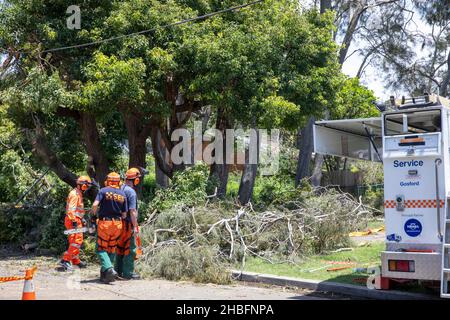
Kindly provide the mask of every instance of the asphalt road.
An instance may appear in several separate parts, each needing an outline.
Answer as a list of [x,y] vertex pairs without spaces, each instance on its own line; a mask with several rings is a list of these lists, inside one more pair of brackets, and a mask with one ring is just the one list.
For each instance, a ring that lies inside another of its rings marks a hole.
[[[241,300],[283,300],[287,299],[308,300],[335,299],[348,299],[345,297],[295,288],[285,288],[252,284],[239,282],[235,282],[230,285],[200,284],[188,282],[176,282],[157,279],[149,280],[117,281],[109,285],[103,284],[98,281],[99,272],[98,267],[94,265],[89,268],[81,270],[77,269],[74,273],[59,272],[54,269],[57,260],[53,258],[31,257],[18,256],[14,257],[0,257],[0,277],[7,276],[23,275],[26,269],[36,264],[38,269],[33,280],[36,294],[38,300],[104,300],[115,299],[152,300],[156,299],[165,300],[189,299],[196,300],[226,300],[230,299]],[[23,280],[17,281],[0,283],[0,300],[9,299],[21,299],[23,287]]]

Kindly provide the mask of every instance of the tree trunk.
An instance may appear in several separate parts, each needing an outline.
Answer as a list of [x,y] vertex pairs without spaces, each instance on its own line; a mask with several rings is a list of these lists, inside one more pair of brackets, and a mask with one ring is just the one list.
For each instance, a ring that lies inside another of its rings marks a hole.
[[85,146],[88,157],[87,173],[90,177],[94,179],[101,184],[106,180],[106,177],[109,171],[109,165],[108,160],[104,152],[103,147],[100,140],[100,136],[97,127],[96,121],[94,116],[84,112],[80,112],[79,125],[80,125],[81,133]]
[[223,156],[222,163],[217,163],[217,158],[211,166],[210,171],[210,181],[215,176],[218,181],[217,192],[217,196],[223,198],[226,194],[227,186],[229,174],[229,166],[227,165],[225,160],[226,156],[226,129],[230,127],[230,123],[226,116],[223,108],[219,107],[217,115],[216,127],[222,134],[223,141],[222,143],[223,153],[222,151]]
[[[308,121],[305,127],[300,130],[299,154],[297,167],[295,181],[295,186],[297,187],[302,179],[310,175],[310,170],[309,168],[312,156],[313,148],[313,127],[315,119],[312,115],[308,120]],[[320,169],[323,162],[323,158],[321,158],[321,155],[316,155],[316,159],[322,160],[317,163],[316,161],[313,173],[312,181],[314,186],[318,180],[320,182],[321,176],[316,175],[319,171],[317,166],[320,164]],[[331,0],[320,0],[320,13],[323,14],[327,10],[332,8],[331,4]]]
[[[150,124],[144,124],[142,120],[138,117],[132,113],[128,112],[121,112],[127,129],[127,135],[129,147],[129,168],[135,167],[139,167],[146,168],[146,158],[147,150],[146,143],[147,139],[150,135]],[[138,195],[142,195],[142,182],[136,188]]]
[[[146,143],[147,137],[142,135],[138,135],[131,138],[130,132],[128,135],[129,147],[129,168],[137,167],[141,171],[143,171],[139,168],[146,168],[146,153],[147,155]],[[142,195],[142,186],[143,178],[141,181],[136,187],[137,194],[141,197]]]
[[450,82],[450,51],[447,58],[447,71],[445,76],[443,80],[439,89],[439,95],[445,97],[449,96],[448,95],[448,89]]
[[139,167],[146,168],[146,158],[147,150],[146,145],[147,137],[139,136],[131,140],[132,142],[129,140],[129,149],[130,153],[129,158],[129,168],[135,167]]
[[146,156],[147,152],[146,143],[149,134],[146,134],[138,129],[132,125],[128,124],[127,127],[128,134],[129,154],[129,168],[134,167],[139,167],[146,168]]
[[299,154],[297,168],[296,172],[295,185],[297,187],[302,179],[310,175],[310,170],[309,168],[312,156],[313,148],[313,127],[315,119],[314,117],[309,117],[307,124],[304,128],[300,130]]
[[210,176],[211,178],[215,176],[218,180],[217,191],[217,197],[223,198],[226,194],[229,174],[229,169],[228,165],[224,164],[218,164],[214,163],[211,167]]
[[[311,178],[311,182],[314,188],[315,187],[319,187],[321,182],[322,176],[322,168],[324,160],[324,155],[322,154],[317,154],[316,152],[314,160],[314,167],[313,172]],[[327,120],[329,119],[329,111],[327,110],[326,109],[324,119]],[[312,133],[311,131],[311,140],[313,140]]]
[[320,14],[325,13],[326,10],[331,10],[332,8],[331,4],[331,0],[320,0]]
[[[259,137],[259,133],[256,128],[256,133],[255,137],[257,141],[252,142],[257,144],[255,149],[250,146],[247,148],[245,156],[245,163],[243,171],[239,188],[238,195],[239,202],[243,205],[245,205],[251,201],[253,193],[255,181],[257,176],[257,171],[259,160],[259,145],[260,141]],[[250,153],[256,152],[257,163],[250,163]],[[252,141],[250,139],[250,144]]]
[[211,106],[207,106],[204,111],[201,115],[202,129],[202,133],[206,131],[209,128],[207,128],[209,120],[211,116],[212,111],[211,110]]
[[322,167],[324,160],[324,155],[320,154],[316,154],[315,156],[314,167],[313,173],[311,177],[311,182],[314,188],[315,187],[319,187],[321,182],[322,174]]
[[163,188],[167,188],[169,185],[169,175],[172,171],[169,165],[168,153],[163,141],[159,128],[155,127],[156,128],[152,128],[151,133],[152,151],[155,161],[155,170],[156,182],[159,187]]
[[[155,165],[155,171],[156,183],[158,187],[166,189],[169,185],[169,180],[168,176],[164,174],[164,172],[158,167],[160,166]],[[163,151],[164,153],[167,151]]]
[[360,7],[356,9],[355,13],[351,16],[349,25],[346,31],[343,42],[342,42],[340,51],[339,52],[339,63],[342,65],[344,62],[346,57],[353,38],[353,35],[357,27],[359,21],[361,17],[365,10],[365,7]]

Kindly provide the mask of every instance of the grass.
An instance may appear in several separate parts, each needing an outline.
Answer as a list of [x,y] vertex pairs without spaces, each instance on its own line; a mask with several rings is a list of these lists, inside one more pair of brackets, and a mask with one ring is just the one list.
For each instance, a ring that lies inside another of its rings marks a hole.
[[[353,248],[353,251],[347,251],[322,255],[316,255],[305,258],[303,261],[295,265],[286,263],[272,264],[259,258],[249,258],[246,263],[245,271],[283,276],[308,280],[317,280],[366,286],[367,273],[354,273],[352,269],[380,266],[381,262],[380,254],[385,248],[385,244],[381,241],[371,242],[369,246],[359,247]],[[422,285],[415,281],[410,283],[400,284],[392,283],[392,289],[401,290],[415,293],[436,294],[436,290],[430,286]],[[336,271],[327,271],[328,268],[340,267],[337,265],[331,264],[331,262],[354,262],[355,265],[347,269]],[[369,228],[379,227],[376,224],[373,226],[369,224]]]
[[367,228],[374,229],[379,228],[383,226],[384,226],[384,220],[381,220],[381,217],[380,220],[372,220],[368,222],[368,224]]
[[[372,242],[369,246],[353,248],[353,251],[346,251],[321,255],[316,255],[308,257],[296,265],[284,263],[276,264],[272,264],[261,259],[257,258],[251,258],[247,260],[245,271],[263,273],[305,279],[329,281],[359,285],[365,285],[365,282],[354,280],[363,278],[368,275],[364,273],[353,273],[353,268],[363,268],[380,265],[380,253],[385,247],[384,242]],[[332,268],[341,266],[343,265],[333,264],[330,262],[354,262],[355,265],[347,269],[336,271],[327,271],[328,268]]]
[[235,173],[231,173],[229,176],[228,180],[227,189],[227,195],[230,197],[236,197],[238,194],[241,177],[239,174]]

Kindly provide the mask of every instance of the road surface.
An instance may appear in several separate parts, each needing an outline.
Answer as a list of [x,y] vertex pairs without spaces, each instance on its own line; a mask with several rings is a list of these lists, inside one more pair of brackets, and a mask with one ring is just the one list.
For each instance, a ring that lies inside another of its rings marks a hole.
[[[295,288],[273,287],[239,282],[234,282],[230,285],[200,284],[189,282],[177,282],[158,279],[125,281],[117,281],[111,284],[103,284],[98,281],[99,273],[98,266],[92,265],[86,269],[77,269],[72,273],[56,271],[57,259],[50,257],[37,257],[18,255],[11,257],[0,257],[0,277],[9,276],[23,275],[25,270],[35,264],[38,268],[33,281],[36,294],[38,300],[103,300],[116,299],[151,300],[155,299],[166,300],[188,299],[211,300],[226,300],[230,299],[241,300],[277,300],[292,299],[307,300],[330,299],[349,299],[345,297],[328,293],[323,293]],[[0,300],[21,298],[23,287],[23,280],[17,281],[0,283]]]

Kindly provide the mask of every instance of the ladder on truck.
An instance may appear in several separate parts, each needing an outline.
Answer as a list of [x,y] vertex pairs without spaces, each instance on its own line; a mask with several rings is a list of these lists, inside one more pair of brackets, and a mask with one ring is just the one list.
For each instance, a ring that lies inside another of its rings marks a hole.
[[441,280],[441,285],[440,294],[441,298],[450,298],[449,286],[450,276],[450,217],[449,212],[450,202],[450,195],[447,195],[446,202],[445,221],[445,225],[443,237],[442,242],[442,257]]

